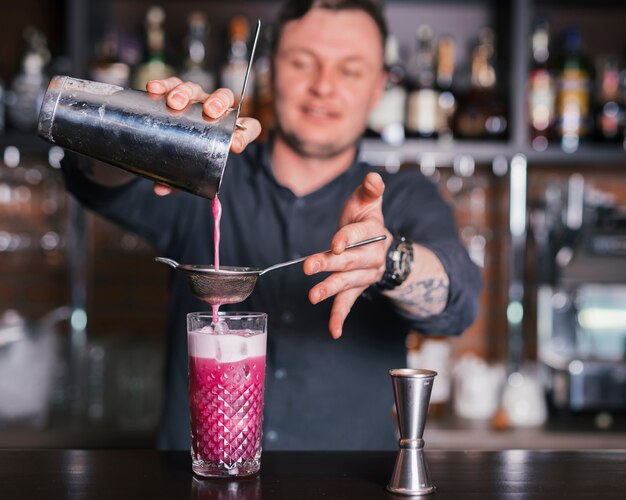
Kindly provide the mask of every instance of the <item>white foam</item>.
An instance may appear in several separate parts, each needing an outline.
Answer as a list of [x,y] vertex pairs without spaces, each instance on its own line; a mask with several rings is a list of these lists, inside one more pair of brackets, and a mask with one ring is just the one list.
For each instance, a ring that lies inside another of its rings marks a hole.
[[255,335],[238,334],[222,335],[224,334],[215,334],[209,326],[202,329],[188,333],[189,353],[191,356],[218,360],[221,362],[236,362],[251,357],[257,357],[265,355],[267,335],[266,333],[260,333]]

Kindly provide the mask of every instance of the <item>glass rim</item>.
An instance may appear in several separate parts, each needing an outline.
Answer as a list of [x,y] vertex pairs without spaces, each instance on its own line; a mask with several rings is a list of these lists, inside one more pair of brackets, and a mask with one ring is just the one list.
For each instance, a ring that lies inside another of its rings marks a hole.
[[[263,318],[267,318],[267,313],[262,312],[242,311],[218,311],[218,318],[239,319]],[[210,311],[201,311],[197,312],[192,312],[187,314],[187,319],[194,319],[213,318],[213,313]]]

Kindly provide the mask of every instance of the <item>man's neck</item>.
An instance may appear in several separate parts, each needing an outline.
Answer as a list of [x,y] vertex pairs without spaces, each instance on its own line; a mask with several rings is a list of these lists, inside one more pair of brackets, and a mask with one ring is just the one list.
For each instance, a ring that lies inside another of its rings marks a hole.
[[356,145],[350,148],[334,157],[325,159],[304,157],[289,146],[278,134],[274,142],[271,157],[271,163],[274,175],[279,184],[290,189],[297,196],[304,196],[315,191],[328,183],[349,169],[355,159],[356,151]]

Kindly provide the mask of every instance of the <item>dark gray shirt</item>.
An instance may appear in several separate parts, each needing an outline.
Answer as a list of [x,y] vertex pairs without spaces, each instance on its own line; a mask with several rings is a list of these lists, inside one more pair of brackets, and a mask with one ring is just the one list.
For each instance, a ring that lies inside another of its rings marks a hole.
[[[406,366],[404,340],[410,326],[426,334],[457,335],[470,325],[477,312],[481,275],[458,239],[453,214],[432,183],[417,171],[404,171],[393,175],[382,173],[386,186],[383,204],[385,224],[390,231],[401,233],[436,252],[450,277],[450,297],[444,313],[426,319],[412,318],[398,312],[387,298],[375,292],[359,299],[348,316],[341,340],[332,340],[327,328],[332,300],[311,306],[306,294],[322,276],[305,276],[300,266],[291,266],[260,277],[255,290],[246,302],[229,308],[233,310],[263,311],[269,314],[264,429],[264,449],[395,449],[392,414],[393,396],[388,369]],[[223,207],[220,256],[222,265],[263,267],[327,249],[337,228],[339,215],[345,201],[373,167],[357,162],[344,173],[310,195],[299,197],[276,181],[269,160],[269,145],[251,144],[242,155],[231,155],[224,175],[219,195]],[[68,188],[83,204],[151,242],[160,254],[184,263],[205,264],[213,263],[213,221],[210,201],[181,191],[162,198],[153,194],[151,181],[140,178],[121,188],[104,188],[89,182],[76,170],[70,155],[63,165]],[[170,282],[171,296],[167,312],[166,396],[157,446],[164,449],[190,449],[187,371],[186,313],[209,308],[191,294],[183,274],[173,271]]]

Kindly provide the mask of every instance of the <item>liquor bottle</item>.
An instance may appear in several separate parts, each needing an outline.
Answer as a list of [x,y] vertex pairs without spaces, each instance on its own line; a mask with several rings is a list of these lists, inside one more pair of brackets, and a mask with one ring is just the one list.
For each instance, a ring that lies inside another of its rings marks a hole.
[[33,28],[27,28],[24,33],[26,47],[19,74],[13,79],[7,97],[7,116],[11,125],[21,131],[31,131],[36,128],[41,102],[46,89],[47,79],[44,69],[50,57],[45,36]]
[[187,57],[184,70],[181,74],[181,78],[186,81],[191,81],[201,86],[207,92],[212,92],[215,88],[215,79],[213,74],[207,70],[206,66],[207,52],[207,43],[208,25],[206,16],[203,12],[195,11],[188,16],[188,25],[189,33],[186,41],[187,49]]
[[457,107],[457,101],[453,90],[453,86],[455,66],[455,40],[452,36],[443,35],[438,39],[437,60],[437,72],[436,81],[438,93],[438,117],[437,130],[439,138],[452,138],[452,120]]
[[[249,24],[247,19],[243,16],[236,16],[232,18],[229,29],[229,53],[226,62],[222,68],[220,78],[221,86],[232,90],[235,96],[235,105],[238,105],[240,99],[246,72],[249,61],[248,41],[249,37]],[[242,107],[241,112],[243,116],[250,116],[254,109],[252,96],[247,96]],[[251,71],[248,82],[248,89],[255,89],[254,75]]]
[[147,82],[156,79],[164,79],[174,75],[174,69],[164,61],[165,36],[164,32],[165,12],[160,6],[153,6],[148,9],[146,16],[146,23],[145,27],[147,36],[148,60],[137,68],[133,80],[133,87],[139,90],[145,90]]
[[368,120],[368,135],[379,137],[385,142],[392,145],[401,145],[405,138],[404,128],[407,92],[405,85],[405,70],[400,58],[398,38],[389,34],[385,46],[385,66],[388,78],[384,92],[377,106],[370,114]]
[[495,55],[495,38],[493,30],[484,27],[479,34],[479,43],[472,51],[471,66],[471,85],[468,93],[460,100],[458,109],[454,118],[454,134],[460,138],[473,139],[500,139],[505,137],[507,129],[506,108],[503,100],[497,91],[497,76],[494,65]]
[[435,88],[435,71],[434,32],[431,26],[423,25],[417,29],[416,37],[417,41],[417,48],[412,68],[409,73],[407,103],[405,125],[407,136],[427,138],[436,136],[438,115],[438,93]]
[[586,137],[589,131],[590,119],[590,96],[591,76],[589,66],[582,52],[582,34],[578,28],[572,28],[566,33],[564,55],[559,69],[557,99],[557,133],[563,150],[567,152],[573,152],[578,149],[580,141]]
[[123,87],[128,86],[130,75],[130,66],[119,59],[117,35],[113,32],[109,32],[104,38],[100,44],[96,47],[96,56],[90,68],[90,76],[93,80]]
[[556,80],[550,59],[550,35],[549,24],[546,19],[537,20],[532,37],[532,64],[528,79],[527,98],[531,143],[533,148],[538,151],[544,151],[547,147],[549,142],[554,139],[555,127]]
[[624,136],[625,122],[626,114],[623,102],[620,95],[620,70],[616,56],[610,56],[601,61],[598,81],[595,113],[595,128],[596,136],[599,140],[613,142],[622,141]]

